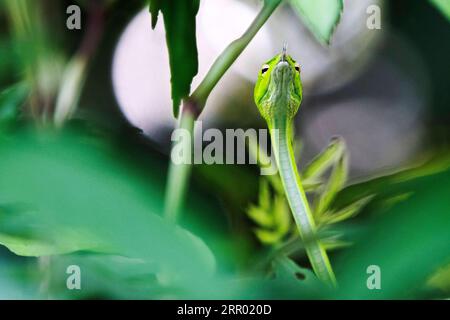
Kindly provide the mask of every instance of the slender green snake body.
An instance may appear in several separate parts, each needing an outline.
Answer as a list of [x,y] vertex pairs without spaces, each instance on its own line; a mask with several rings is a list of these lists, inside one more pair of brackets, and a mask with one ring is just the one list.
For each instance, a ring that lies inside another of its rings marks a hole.
[[292,126],[294,117],[298,110],[302,99],[302,86],[300,76],[300,67],[286,52],[285,47],[282,53],[267,61],[262,67],[258,75],[258,79],[255,86],[254,96],[255,102],[262,116],[267,122],[271,135],[272,146],[287,199],[300,234],[305,246],[306,252],[313,269],[318,278],[324,282],[332,285],[336,284],[334,273],[323,245],[316,236],[316,227],[311,210],[302,185],[295,161],[292,143]]

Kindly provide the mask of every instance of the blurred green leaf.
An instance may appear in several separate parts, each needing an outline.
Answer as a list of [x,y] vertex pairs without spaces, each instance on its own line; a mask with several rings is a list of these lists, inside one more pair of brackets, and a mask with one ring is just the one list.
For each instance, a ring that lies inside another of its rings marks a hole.
[[[267,212],[263,212],[271,219],[271,225],[269,226],[262,224],[255,231],[257,238],[263,243],[267,245],[271,245],[279,243],[285,236],[289,233],[291,225],[291,217],[287,202],[284,196],[278,195],[274,198],[272,207]],[[259,222],[258,220],[251,216],[257,224]]]
[[62,75],[60,88],[56,99],[54,115],[54,121],[57,126],[62,126],[64,122],[72,116],[76,109],[80,98],[87,75],[86,71],[88,66],[89,59],[81,55],[75,55],[66,65]]
[[427,159],[408,168],[399,170],[374,177],[369,177],[361,181],[355,182],[340,190],[332,206],[334,210],[340,209],[360,199],[374,194],[378,194],[382,197],[386,196],[390,198],[397,195],[403,195],[410,192],[410,186],[413,181],[419,181],[446,171],[450,168],[450,153],[446,150],[435,150],[431,156],[427,156]]
[[273,216],[269,214],[269,212],[265,210],[260,207],[251,205],[247,212],[247,213],[250,218],[256,223],[260,226],[267,228],[269,228],[273,227],[274,223],[274,221]]
[[448,0],[428,0],[447,18],[450,22],[450,1]]
[[311,295],[318,294],[320,291],[323,295],[327,290],[326,286],[322,283],[321,283],[310,269],[302,268],[292,260],[287,257],[281,257],[274,260],[273,265],[275,276],[277,281],[284,281],[292,283],[294,285],[296,284],[304,290],[309,290]]
[[[86,252],[78,252],[70,255],[61,255],[51,257],[49,268],[51,269],[49,283],[49,288],[53,298],[62,299],[86,299],[99,298],[122,299],[154,299],[163,298],[167,291],[155,275],[158,271],[155,264],[151,264],[139,259],[134,259],[121,256],[100,254],[94,254]],[[67,266],[75,265],[79,267],[82,272],[82,290],[67,290],[66,282],[67,280]]]
[[6,83],[11,80],[12,75],[16,75],[16,70],[20,69],[18,67],[19,62],[17,58],[17,55],[13,49],[12,43],[13,43],[12,39],[6,37],[0,34],[0,84]]
[[280,234],[279,232],[267,229],[262,229],[258,228],[260,229],[255,229],[255,234],[259,241],[262,243],[266,245],[272,245],[278,243],[280,240]]
[[343,0],[289,0],[291,5],[295,11],[310,30],[319,41],[324,44],[329,44],[332,35],[340,19],[343,8]]
[[26,263],[22,263],[15,261],[11,261],[0,254],[0,300],[14,300],[34,299],[38,298],[35,283],[27,270],[29,270],[30,265]]
[[427,281],[427,286],[433,289],[436,289],[446,293],[448,295],[450,295],[450,264],[445,266],[438,269]]
[[181,100],[189,95],[192,80],[198,71],[198,55],[196,39],[196,16],[199,9],[200,0],[149,0],[149,6],[152,19],[152,29],[156,26],[159,11],[161,11],[163,16],[166,33],[166,38],[169,55],[171,74],[172,97],[173,103],[173,111],[176,118],[178,116]]
[[269,203],[271,202],[270,195],[269,183],[268,182],[266,179],[261,178],[260,181],[260,182],[259,203],[260,207],[265,210],[267,210],[269,209],[271,204]]
[[[384,215],[378,215],[367,222],[367,229],[359,236],[354,245],[344,254],[338,257],[334,265],[340,289],[336,297],[341,298],[376,299],[390,299],[419,298],[420,291],[424,286],[428,278],[439,268],[448,264],[450,260],[450,197],[450,170],[437,175],[426,177],[409,182],[409,189],[414,190],[414,195],[390,208]],[[369,276],[366,271],[370,265],[378,265],[381,270],[381,290],[368,290],[366,283]]]
[[263,244],[272,245],[279,243],[289,232],[291,227],[291,216],[285,196],[283,192],[279,192],[275,190],[275,195],[272,197],[269,186],[269,181],[265,178],[260,178],[259,202],[258,205],[252,205],[247,209],[247,214],[257,226],[254,231],[257,237]]
[[368,204],[373,197],[374,196],[369,196],[355,202],[344,208],[336,212],[327,212],[323,214],[317,222],[320,224],[331,224],[340,222],[353,217],[359,213],[364,207],[364,206]]
[[28,93],[28,88],[24,83],[20,83],[10,87],[6,89],[0,93],[0,122],[8,122],[16,119],[20,111],[20,108]]
[[211,252],[201,240],[185,230],[168,223],[158,215],[163,206],[159,186],[141,178],[111,145],[90,135],[73,130],[58,133],[28,129],[0,136],[0,208],[0,242],[18,255],[35,256],[50,255],[82,251],[97,252],[118,255],[154,264],[159,272],[167,272],[189,282],[212,273],[215,263]]

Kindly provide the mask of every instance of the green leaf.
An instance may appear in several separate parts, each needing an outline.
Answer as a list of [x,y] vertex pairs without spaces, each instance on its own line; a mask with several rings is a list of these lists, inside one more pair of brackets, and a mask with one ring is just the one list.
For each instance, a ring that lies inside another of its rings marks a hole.
[[329,290],[324,284],[320,282],[311,270],[303,268],[298,265],[292,260],[287,257],[281,257],[273,260],[273,265],[275,276],[278,281],[285,281],[289,282],[293,284],[301,285],[302,288],[309,290],[313,293],[319,291],[323,293]]
[[28,92],[26,84],[19,83],[6,89],[0,93],[0,122],[8,122],[16,119],[20,111],[21,104],[22,104],[26,97]]
[[289,0],[292,7],[309,29],[320,42],[324,44],[329,44],[333,33],[340,19],[343,8],[343,0]]
[[[450,238],[449,234],[450,226],[450,199],[448,195],[450,191],[450,170],[433,176],[429,176],[417,181],[411,181],[409,188],[413,191],[414,195],[390,208],[386,214],[377,216],[367,221],[367,228],[358,238],[351,250],[347,255],[336,258],[334,264],[337,277],[339,281],[339,293],[333,298],[348,299],[403,299],[420,298],[420,288],[424,287],[428,278],[438,270],[450,263]],[[369,265],[376,265],[380,267],[381,275],[381,290],[369,290],[366,285],[369,275],[366,271]]]
[[448,294],[450,294],[450,264],[440,268],[428,279],[426,283],[429,288],[440,290]]
[[307,164],[305,168],[301,174],[304,183],[309,180],[315,181],[330,167],[339,159],[346,150],[345,141],[340,137],[333,137],[328,146],[323,150]]
[[278,232],[283,236],[287,234],[292,224],[290,209],[289,208],[285,196],[281,195],[277,195],[274,200],[274,218],[276,222]]
[[38,299],[36,292],[37,290],[33,287],[35,279],[31,278],[29,272],[30,269],[28,264],[24,263],[18,259],[8,259],[8,256],[2,252],[0,262],[0,300],[25,300]]
[[260,179],[260,189],[259,200],[259,204],[262,209],[267,210],[270,208],[270,191],[268,181],[265,179]]
[[158,215],[162,208],[162,197],[159,184],[150,177],[143,178],[124,158],[122,154],[111,145],[93,136],[74,130],[58,133],[28,129],[0,136],[0,242],[18,255],[33,256],[51,255],[83,251],[118,255],[154,264],[158,270],[182,276],[183,281],[202,278],[211,273],[215,263],[212,253],[202,241],[186,230],[168,223]]
[[271,215],[266,211],[260,207],[252,205],[247,211],[248,216],[257,224],[260,226],[267,228],[272,228],[274,225],[274,219],[272,215]]
[[327,212],[320,217],[318,223],[323,224],[331,224],[340,222],[346,220],[355,216],[372,200],[373,196],[369,196],[355,202],[348,206],[336,212]]
[[[78,252],[74,254],[55,256],[51,257],[50,263],[51,271],[48,275],[52,298],[59,299],[88,299],[94,297],[98,297],[114,299],[162,299],[166,293],[161,288],[161,283],[155,275],[158,271],[155,265],[147,263],[139,259],[133,259],[121,256],[99,254],[95,254],[87,252]],[[66,282],[67,280],[67,267],[71,265],[78,265],[82,271],[82,290],[67,290]],[[40,275],[39,278],[41,278],[46,275]]]
[[279,242],[281,238],[280,233],[277,231],[270,230],[266,229],[255,229],[255,234],[259,241],[264,244],[267,245],[272,245]]
[[151,25],[153,30],[155,28],[157,24],[159,11],[161,10],[161,8],[163,1],[159,0],[149,0],[149,9],[151,16]]
[[[253,211],[252,213],[249,209],[248,215],[262,228],[255,229],[255,233],[258,239],[263,243],[267,245],[272,245],[279,242],[289,233],[291,225],[291,216],[286,199],[283,195],[278,195],[274,197],[272,208],[269,208],[267,212],[262,211],[259,207],[252,207]],[[257,211],[258,215],[254,216]],[[262,220],[264,216],[265,220]]]
[[265,178],[260,179],[259,201],[258,205],[252,205],[247,209],[247,214],[255,223],[258,227],[254,231],[256,236],[263,244],[270,245],[276,244],[280,241],[289,233],[291,225],[291,216],[285,196],[283,191],[279,192],[275,189],[275,195],[272,197],[269,187],[269,181]]
[[448,0],[428,0],[447,18],[450,22],[450,1]]
[[425,179],[429,176],[436,175],[450,169],[450,153],[446,150],[435,150],[432,154],[428,155],[425,160],[416,163],[409,168],[398,170],[391,172],[387,172],[382,175],[374,177],[369,177],[361,181],[355,182],[339,191],[332,206],[334,210],[340,209],[362,198],[375,194],[382,196],[387,196],[391,198],[396,195],[403,195],[410,192],[409,185],[414,181],[419,181]]
[[344,153],[337,162],[334,166],[328,181],[323,191],[319,196],[314,209],[314,214],[317,219],[320,219],[321,215],[326,212],[335,198],[338,193],[343,187],[347,179],[348,163],[348,156]]
[[152,18],[152,29],[156,26],[158,14],[161,10],[163,16],[166,33],[166,40],[168,49],[171,74],[171,82],[172,92],[173,110],[175,117],[178,117],[181,100],[189,95],[192,80],[198,71],[198,55],[196,39],[196,18],[199,8],[200,0],[185,0],[181,1],[177,0],[149,0],[149,7]]

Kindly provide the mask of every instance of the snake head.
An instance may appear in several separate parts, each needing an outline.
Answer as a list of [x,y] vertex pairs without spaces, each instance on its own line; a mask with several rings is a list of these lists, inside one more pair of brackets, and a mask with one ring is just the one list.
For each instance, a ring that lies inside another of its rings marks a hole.
[[285,116],[289,119],[293,118],[297,112],[302,99],[302,87],[300,75],[300,66],[293,58],[286,53],[286,49],[283,47],[283,52],[264,63],[259,72],[254,92],[254,100],[261,114],[266,121],[270,120],[276,115]]

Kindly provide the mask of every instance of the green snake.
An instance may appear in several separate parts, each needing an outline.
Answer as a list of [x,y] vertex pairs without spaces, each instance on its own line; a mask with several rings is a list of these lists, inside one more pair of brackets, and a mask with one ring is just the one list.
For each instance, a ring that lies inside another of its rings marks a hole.
[[302,87],[299,64],[286,54],[286,46],[282,52],[266,62],[262,67],[259,73],[254,92],[254,99],[261,115],[266,121],[271,134],[272,146],[286,196],[301,237],[305,245],[306,252],[313,269],[318,278],[326,283],[336,285],[336,280],[324,246],[316,236],[316,227],[311,210],[302,185],[295,161],[292,140],[292,134],[293,120],[298,110],[302,100]]

